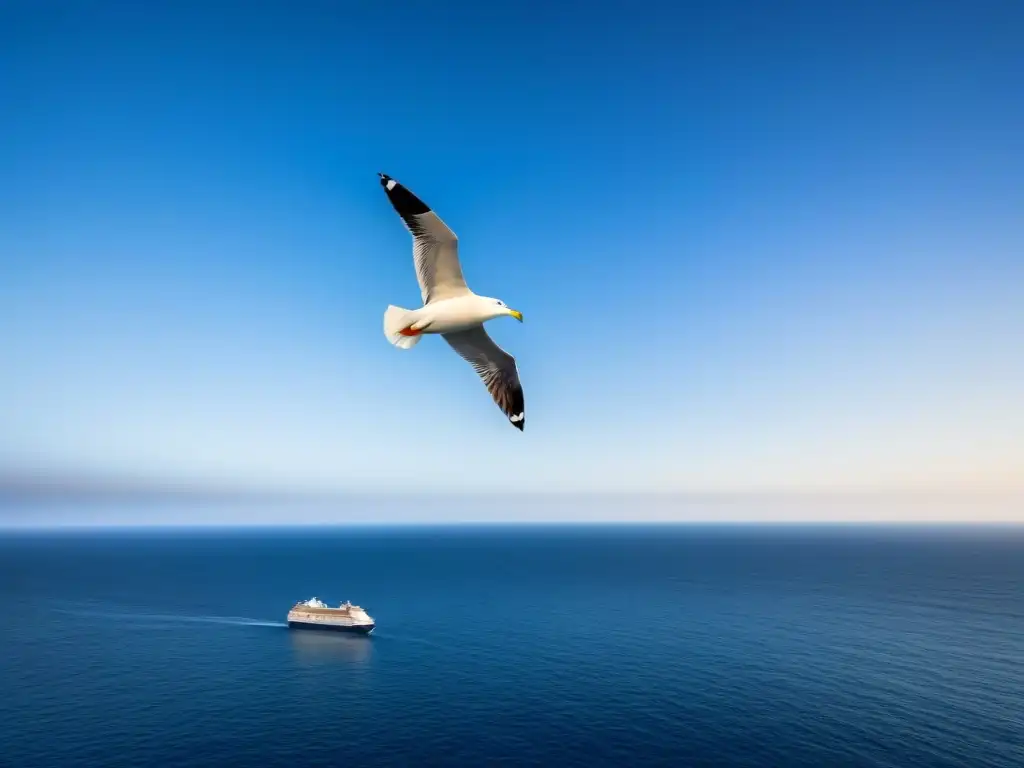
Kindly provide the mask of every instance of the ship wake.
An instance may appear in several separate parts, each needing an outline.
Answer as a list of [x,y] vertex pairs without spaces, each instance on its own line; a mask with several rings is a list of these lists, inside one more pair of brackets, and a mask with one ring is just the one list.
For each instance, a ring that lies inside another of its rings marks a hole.
[[245,617],[229,616],[150,613],[110,610],[82,609],[56,609],[63,613],[79,616],[114,620],[127,624],[172,624],[191,623],[249,627],[287,628],[286,622],[264,620]]

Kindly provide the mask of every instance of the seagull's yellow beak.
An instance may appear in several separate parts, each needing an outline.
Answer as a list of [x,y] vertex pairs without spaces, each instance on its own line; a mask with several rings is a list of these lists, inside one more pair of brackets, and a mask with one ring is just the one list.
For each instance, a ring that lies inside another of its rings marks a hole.
[[523,314],[517,310],[509,309],[509,314],[519,321],[519,322],[523,322]]

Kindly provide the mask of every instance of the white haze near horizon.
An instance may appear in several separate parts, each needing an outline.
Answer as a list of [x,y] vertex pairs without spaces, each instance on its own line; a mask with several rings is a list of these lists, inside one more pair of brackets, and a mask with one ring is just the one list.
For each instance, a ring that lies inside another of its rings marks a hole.
[[1024,494],[892,495],[851,493],[846,495],[752,495],[662,496],[647,495],[591,496],[573,495],[559,496],[513,495],[477,496],[370,496],[311,501],[211,501],[180,499],[148,500],[9,500],[0,502],[0,528],[8,530],[109,527],[299,526],[312,525],[404,525],[521,523],[525,524],[654,523],[1024,523]]

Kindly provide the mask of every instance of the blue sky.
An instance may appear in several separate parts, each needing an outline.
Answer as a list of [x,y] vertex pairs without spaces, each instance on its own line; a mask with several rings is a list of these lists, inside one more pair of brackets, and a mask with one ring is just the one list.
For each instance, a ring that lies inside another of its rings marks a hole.
[[[10,477],[72,474],[308,489],[433,491],[999,489],[1024,486],[1024,98],[1024,7],[1017,3],[736,3],[426,3],[7,2],[0,15],[0,474]],[[526,323],[495,321],[490,332],[519,362],[529,412],[525,434],[510,428],[470,368],[437,338],[404,353],[389,347],[380,329],[384,307],[418,302],[408,239],[376,181],[378,170],[397,177],[433,206],[458,234],[470,287],[524,311]]]

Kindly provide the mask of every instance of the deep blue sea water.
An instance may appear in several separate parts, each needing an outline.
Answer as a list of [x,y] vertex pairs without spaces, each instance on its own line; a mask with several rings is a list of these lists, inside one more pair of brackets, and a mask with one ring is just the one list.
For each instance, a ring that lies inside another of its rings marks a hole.
[[[682,527],[333,529],[277,531],[20,534],[0,536],[0,764],[14,766],[538,765],[843,766],[1024,766],[1024,529]],[[370,639],[287,629],[283,621],[290,604],[314,595],[333,603],[347,598],[367,608],[380,626]]]

